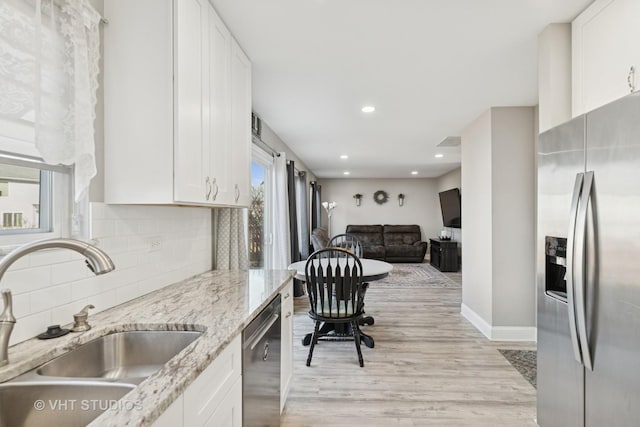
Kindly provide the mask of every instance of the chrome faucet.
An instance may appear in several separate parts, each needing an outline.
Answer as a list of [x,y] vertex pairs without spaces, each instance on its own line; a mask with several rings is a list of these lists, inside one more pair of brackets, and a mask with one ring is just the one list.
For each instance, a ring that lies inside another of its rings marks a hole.
[[[59,248],[69,249],[77,252],[86,257],[86,264],[93,273],[97,275],[108,273],[116,268],[108,255],[98,248],[87,243],[74,239],[58,238],[37,241],[26,244],[15,249],[5,256],[0,262],[0,282],[4,274],[13,263],[24,256],[36,251],[44,249]],[[2,293],[4,309],[0,317],[0,367],[8,364],[8,347],[11,334],[16,321],[12,311],[12,297],[10,289],[4,289]]]
[[5,289],[1,291],[4,305],[4,309],[0,317],[0,366],[5,366],[8,362],[8,345],[10,336],[16,321],[12,311],[13,304],[12,303],[12,295],[10,290]]

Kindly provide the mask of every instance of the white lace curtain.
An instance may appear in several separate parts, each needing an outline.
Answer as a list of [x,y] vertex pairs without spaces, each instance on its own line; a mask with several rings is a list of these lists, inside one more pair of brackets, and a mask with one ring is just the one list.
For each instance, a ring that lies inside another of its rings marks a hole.
[[31,154],[35,145],[37,152],[47,164],[74,165],[75,200],[79,200],[96,172],[94,148],[94,127],[96,96],[99,70],[99,25],[101,17],[87,0],[0,0],[0,126],[0,136],[4,136],[8,150],[22,154]]

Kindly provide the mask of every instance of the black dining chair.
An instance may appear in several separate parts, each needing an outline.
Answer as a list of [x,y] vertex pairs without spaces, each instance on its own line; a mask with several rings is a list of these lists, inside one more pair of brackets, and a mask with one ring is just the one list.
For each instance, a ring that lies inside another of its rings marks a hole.
[[327,247],[336,247],[346,249],[354,253],[358,257],[363,257],[363,251],[361,243],[358,238],[352,235],[348,234],[340,234],[332,237],[328,242]]
[[363,306],[364,292],[362,284],[362,265],[359,258],[351,251],[341,248],[330,247],[316,251],[308,257],[305,269],[307,292],[310,304],[309,317],[315,321],[315,325],[306,365],[310,366],[315,346],[320,338],[330,334],[320,330],[321,323],[329,324],[351,330],[355,343],[360,367],[364,366],[360,343],[361,339],[360,335],[359,322],[363,315]]
[[[363,250],[361,242],[356,236],[346,233],[344,234],[340,234],[335,236],[330,239],[327,245],[329,247],[335,247],[347,249],[360,258],[363,257]],[[360,325],[373,325],[375,322],[373,317],[369,316],[365,316],[360,320]],[[365,282],[362,284],[364,294],[368,288],[369,284]]]

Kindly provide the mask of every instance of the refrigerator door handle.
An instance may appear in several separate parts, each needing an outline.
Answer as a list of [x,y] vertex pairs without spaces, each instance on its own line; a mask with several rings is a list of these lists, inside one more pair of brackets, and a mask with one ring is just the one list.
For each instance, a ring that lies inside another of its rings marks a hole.
[[583,187],[584,173],[577,173],[572,198],[571,205],[567,243],[566,258],[567,263],[565,279],[567,284],[567,300],[569,323],[571,341],[576,361],[582,364],[582,357],[576,324],[576,316],[574,290],[574,248],[576,233],[576,224],[581,191]]
[[576,246],[575,251],[578,256],[577,268],[574,275],[576,315],[581,352],[584,366],[591,371],[593,371],[591,356],[586,326],[586,300],[585,296],[586,260],[586,242],[587,224],[588,206],[591,199],[594,177],[593,171],[589,171],[584,174],[584,183],[582,188],[581,203],[577,217],[576,227],[577,233]]

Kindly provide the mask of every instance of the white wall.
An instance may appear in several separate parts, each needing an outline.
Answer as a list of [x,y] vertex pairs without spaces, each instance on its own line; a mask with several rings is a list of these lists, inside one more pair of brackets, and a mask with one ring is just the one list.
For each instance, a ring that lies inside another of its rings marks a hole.
[[295,168],[301,171],[307,171],[307,183],[313,180],[317,180],[315,176],[309,169],[297,156],[275,132],[270,128],[266,122],[262,121],[262,125],[261,140],[278,152],[285,152],[287,161],[293,160],[295,163]]
[[462,200],[462,224],[465,231],[465,243],[462,248],[463,264],[462,268],[463,298],[462,312],[479,329],[491,339],[535,340],[535,154],[536,110],[532,107],[504,107],[490,109],[464,130],[462,138],[462,184],[465,191]]
[[535,326],[535,211],[535,181],[537,172],[535,168],[535,142],[534,109],[530,107],[492,108],[492,187],[491,192],[493,231],[492,259],[493,265],[493,324],[501,326]]
[[[418,178],[414,179],[323,179],[319,181],[322,186],[322,201],[337,201],[337,206],[333,212],[331,228],[332,234],[344,233],[348,224],[416,224],[420,225],[423,240],[438,236],[442,226],[442,221],[437,188],[437,180],[432,178]],[[387,191],[389,198],[388,202],[379,206],[373,199],[373,194],[379,190]],[[360,207],[356,207],[356,202],[353,196],[356,192],[363,195]],[[398,193],[405,194],[404,206],[400,208],[397,198]],[[324,214],[323,225],[327,224],[326,214]]]
[[[14,314],[18,320],[11,338],[12,345],[45,331],[46,326],[53,324],[68,324],[73,320],[72,315],[80,310],[85,304],[93,304],[97,308],[91,312],[99,312],[170,284],[211,269],[211,214],[209,209],[198,208],[146,206],[120,206],[91,203],[91,237],[97,239],[95,243],[112,257],[117,270],[100,276],[94,276],[85,265],[83,257],[69,250],[52,250],[36,252],[17,261],[4,276],[2,286],[12,290],[14,297]],[[150,251],[151,239],[161,241],[159,251]]]
[[462,171],[461,166],[437,178],[437,186],[438,192],[445,191],[454,188],[461,188],[462,182]]
[[492,245],[491,194],[491,111],[488,110],[466,128],[462,134],[461,158],[463,167],[461,175],[464,192],[462,196],[462,228],[465,233],[462,249],[462,303],[488,323],[492,324]]

